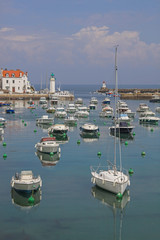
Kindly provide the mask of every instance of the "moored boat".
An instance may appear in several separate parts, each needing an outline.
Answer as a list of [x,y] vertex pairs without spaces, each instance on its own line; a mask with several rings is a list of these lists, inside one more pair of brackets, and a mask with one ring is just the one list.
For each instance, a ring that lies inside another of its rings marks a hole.
[[21,173],[16,173],[15,176],[12,177],[11,182],[11,187],[17,190],[22,191],[33,191],[39,189],[42,185],[42,181],[40,176],[36,177],[33,175],[32,171],[21,171]]
[[160,118],[153,116],[143,116],[145,117],[140,117],[139,120],[140,123],[145,123],[154,124],[158,124],[158,123],[160,119]]
[[53,124],[54,119],[53,118],[49,118],[48,115],[43,115],[41,118],[37,118],[36,121],[37,124]]
[[86,123],[80,127],[80,131],[81,131],[80,135],[83,137],[98,137],[99,135],[98,136],[99,131],[99,127],[94,124],[90,123]]
[[60,152],[60,148],[58,143],[57,143],[55,138],[53,137],[44,137],[42,138],[41,138],[40,142],[38,142],[35,146],[36,149],[41,152],[46,153],[53,153]]

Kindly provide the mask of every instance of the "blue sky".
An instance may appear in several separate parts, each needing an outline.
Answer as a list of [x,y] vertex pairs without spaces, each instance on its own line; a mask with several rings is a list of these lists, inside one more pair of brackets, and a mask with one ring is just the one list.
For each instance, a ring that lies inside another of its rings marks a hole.
[[114,46],[118,43],[118,70],[119,84],[160,84],[160,33],[159,29],[160,23],[160,0],[100,0],[96,1],[92,0],[29,0],[6,0],[0,2],[0,7],[1,11],[0,18],[0,67],[11,69],[15,69],[19,68],[29,73],[29,80],[34,84],[41,83],[41,79],[45,82],[46,76],[48,77],[54,71],[57,83],[62,84],[101,84],[104,80],[109,84],[113,84],[114,80]]

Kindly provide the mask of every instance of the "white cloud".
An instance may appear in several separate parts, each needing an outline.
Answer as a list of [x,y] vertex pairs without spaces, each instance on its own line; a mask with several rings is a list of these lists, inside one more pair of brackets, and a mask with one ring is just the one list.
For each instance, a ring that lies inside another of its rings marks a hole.
[[[98,64],[103,66],[112,61],[113,63],[114,53],[114,46],[118,44],[119,45],[118,56],[122,63],[129,62],[136,65],[143,62],[148,63],[153,63],[158,65],[160,60],[160,44],[153,43],[149,45],[140,39],[140,34],[136,31],[126,31],[110,33],[109,27],[105,26],[100,27],[94,26],[90,27],[83,28],[79,31],[69,36],[59,36],[58,34],[54,33],[41,32],[32,34],[18,34],[11,28],[1,28],[0,31],[1,32],[0,39],[1,56],[3,56],[3,61],[8,60],[15,59],[15,53],[17,53],[28,62],[43,61],[53,61],[53,57],[55,62],[64,64],[81,64],[81,63],[93,65]],[[9,32],[6,36],[5,32]]]
[[9,32],[14,30],[14,28],[10,28],[4,27],[2,28],[0,28],[0,32]]
[[141,41],[139,33],[135,31],[131,31],[115,32],[112,34],[109,33],[109,28],[105,26],[101,27],[92,26],[92,27],[83,28],[78,32],[72,35],[76,47],[93,63],[106,64],[106,60],[110,60],[111,57],[113,57],[113,52],[114,46],[118,44],[119,46],[120,58],[126,61],[131,61],[137,63],[145,60],[146,62],[148,58],[155,59],[160,58],[160,44],[147,44],[143,41]]

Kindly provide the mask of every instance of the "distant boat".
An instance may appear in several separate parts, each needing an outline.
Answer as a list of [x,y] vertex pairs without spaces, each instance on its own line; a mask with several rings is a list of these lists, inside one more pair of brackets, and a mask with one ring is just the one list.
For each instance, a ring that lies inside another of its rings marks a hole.
[[36,121],[37,124],[53,124],[54,118],[48,117],[48,115],[44,115],[40,118],[37,118]]
[[149,106],[148,105],[144,103],[140,103],[138,109],[137,107],[137,112],[141,112],[148,111],[149,110]]
[[4,126],[7,122],[5,118],[0,117],[0,126]]
[[8,108],[7,110],[6,108],[6,113],[8,114],[12,114],[15,113],[15,110],[12,108]]
[[47,102],[46,97],[41,97],[39,101],[39,104],[47,104]]
[[1,126],[0,128],[0,136],[1,136],[4,134],[4,130]]
[[134,127],[135,126],[130,125],[129,126],[127,122],[119,122],[117,123],[116,124],[116,125],[109,127],[110,133],[110,134],[114,135],[116,131],[116,134],[130,134],[132,131]]
[[93,97],[92,97],[90,101],[90,104],[95,104],[93,105],[98,104],[98,102],[97,98]]
[[153,116],[143,116],[145,117],[140,117],[139,120],[140,123],[145,123],[154,124],[158,124],[158,123],[160,119],[160,118]]
[[73,116],[68,116],[68,117],[64,119],[64,123],[67,125],[76,125],[77,123],[77,118],[76,118]]
[[102,102],[102,104],[110,104],[111,101],[110,98],[105,98]]
[[151,97],[153,98],[148,101],[152,102],[156,102],[160,103],[160,95],[158,95],[156,94]]
[[57,107],[56,111],[55,112],[55,117],[60,118],[64,118],[68,115],[67,114],[64,108],[62,107]]
[[54,107],[50,107],[48,108],[47,108],[46,112],[49,113],[55,113],[56,109]]

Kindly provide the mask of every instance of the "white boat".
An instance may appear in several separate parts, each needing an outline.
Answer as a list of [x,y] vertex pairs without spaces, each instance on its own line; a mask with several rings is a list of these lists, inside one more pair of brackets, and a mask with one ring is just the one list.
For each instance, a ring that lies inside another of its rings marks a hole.
[[90,101],[90,104],[98,104],[98,102],[97,98],[93,97],[92,97]]
[[4,134],[4,129],[0,127],[0,136]]
[[137,112],[144,112],[149,110],[149,106],[148,105],[144,103],[140,103],[138,109],[137,107]]
[[153,116],[143,116],[145,117],[140,117],[139,120],[140,123],[145,123],[154,124],[158,124],[158,123],[160,119],[160,118]]
[[96,105],[92,103],[89,105],[89,109],[92,110],[96,110]]
[[99,113],[99,116],[102,117],[110,118],[113,117],[113,108],[108,105],[106,106],[103,108],[102,107],[102,112]]
[[75,114],[75,117],[82,118],[87,118],[89,116],[89,112],[85,111],[79,111],[81,110],[77,111]]
[[131,117],[130,119],[127,114],[123,113],[124,114],[121,113],[118,119],[118,122],[125,122],[129,123],[131,121]]
[[39,101],[39,104],[47,104],[47,102],[46,97],[41,97]]
[[90,123],[86,123],[80,127],[81,134],[79,134],[83,137],[98,137],[99,127],[94,124]]
[[37,124],[53,124],[54,119],[53,118],[49,118],[48,115],[43,115],[41,118],[37,118],[36,121]]
[[117,122],[118,120],[117,121],[116,119],[116,124],[110,127],[109,126],[110,134],[113,135],[116,133],[117,135],[122,134],[131,134],[131,133],[134,128],[135,127],[131,125],[124,121],[120,122]]
[[5,125],[7,122],[5,118],[0,117],[0,126]]
[[131,111],[131,109],[129,109],[125,111],[125,114],[127,114],[129,118],[134,118],[136,114],[136,113]]
[[160,103],[160,97],[159,92],[158,94],[155,94],[151,97],[153,98],[148,101],[152,102],[156,102]]
[[33,175],[32,171],[21,171],[21,173],[16,173],[15,176],[12,177],[11,182],[11,187],[17,190],[22,191],[33,191],[39,189],[42,185],[42,181],[40,176],[36,177]]
[[155,111],[159,113],[160,113],[160,107],[156,107]]
[[75,113],[77,109],[76,110],[75,104],[70,103],[68,106],[67,110],[66,108],[67,113]]
[[151,111],[146,111],[144,112],[140,112],[139,116],[142,117],[151,116],[155,116],[155,113]]
[[76,118],[73,116],[68,116],[68,117],[64,119],[64,123],[67,125],[76,125],[77,123],[77,118]]
[[46,112],[49,113],[55,113],[56,109],[54,107],[50,107],[48,108],[47,108]]
[[58,143],[57,143],[55,138],[53,137],[44,137],[42,138],[41,138],[40,142],[38,142],[35,146],[36,149],[41,152],[46,153],[55,153],[60,152],[60,148]]
[[99,113],[99,117],[112,118],[113,116],[113,112],[110,110],[106,111],[103,111]]
[[55,135],[58,134],[62,134],[63,136],[64,132],[66,134],[69,129],[68,126],[67,126],[64,124],[56,124],[54,125],[49,128],[48,129],[48,133],[51,134]]
[[83,103],[83,99],[81,98],[77,98],[75,102],[76,106],[78,104],[82,105]]
[[113,112],[113,108],[108,105],[102,108],[102,112],[109,112],[107,111]]
[[64,108],[63,107],[59,107],[57,109],[56,108],[55,117],[60,118],[64,118],[68,115],[67,114]]
[[[114,164],[111,164],[111,162],[108,166],[100,168],[101,167],[91,167],[91,173],[92,177],[91,181],[98,186],[103,189],[114,193],[116,194],[120,193],[123,194],[130,183],[129,176],[127,171],[122,170],[122,163],[120,160],[120,169],[117,168],[116,163],[116,138],[116,132],[114,135]],[[115,108],[116,108],[118,92],[117,79],[117,47],[116,45],[115,54],[115,74],[116,78],[115,91]],[[115,126],[116,124],[116,118],[117,120],[116,114],[116,110],[115,113]],[[119,151],[119,155],[121,152],[122,151]],[[121,156],[120,159],[121,161]]]
[[50,101],[51,104],[56,105],[57,105],[59,100],[58,101],[58,97],[52,97]]
[[78,111],[82,111],[89,112],[91,110],[86,106],[78,106]]

